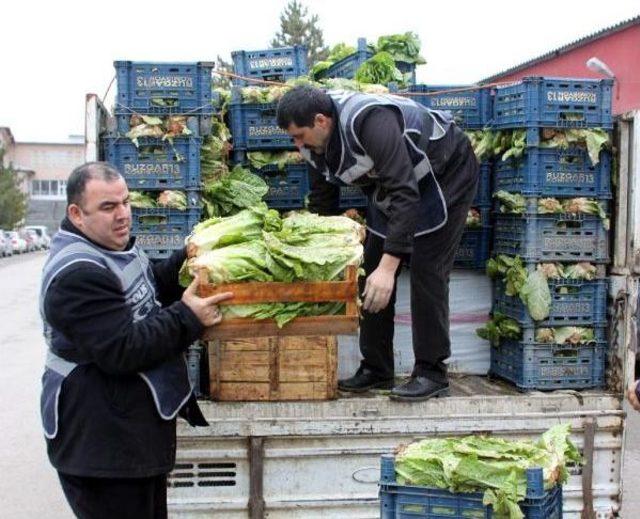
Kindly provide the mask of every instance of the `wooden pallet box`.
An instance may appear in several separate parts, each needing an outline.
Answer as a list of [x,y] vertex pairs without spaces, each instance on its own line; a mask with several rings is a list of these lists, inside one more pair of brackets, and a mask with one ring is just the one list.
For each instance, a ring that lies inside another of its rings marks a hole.
[[[211,284],[206,281],[199,285],[198,290],[200,297],[206,297],[225,292],[233,292],[233,299],[219,303],[223,305],[268,303],[273,302],[299,302],[316,303],[337,301],[345,303],[345,312],[341,315],[326,315],[297,317],[279,329],[273,319],[233,318],[225,319],[220,323],[205,330],[203,339],[207,340],[286,336],[308,337],[325,335],[357,334],[359,323],[357,267],[350,264],[345,270],[344,280],[338,281],[295,282],[288,283],[280,282],[249,282],[218,285]],[[201,279],[207,280],[206,272]]]
[[208,345],[210,384],[210,395],[213,400],[222,401],[276,401],[299,400],[325,400],[337,398],[337,340],[335,336],[285,336],[283,337],[265,337],[210,341]]

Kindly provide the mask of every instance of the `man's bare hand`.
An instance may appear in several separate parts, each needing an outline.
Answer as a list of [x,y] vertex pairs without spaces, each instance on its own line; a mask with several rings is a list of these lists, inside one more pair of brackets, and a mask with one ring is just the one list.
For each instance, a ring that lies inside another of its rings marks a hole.
[[219,302],[232,298],[233,294],[229,292],[214,295],[206,298],[202,298],[197,295],[197,288],[199,284],[199,273],[197,273],[194,279],[184,292],[181,299],[183,303],[191,309],[191,310],[205,327],[213,326],[221,322],[222,315],[218,306]]
[[363,294],[364,299],[363,306],[364,310],[371,313],[376,313],[386,308],[392,295],[395,283],[395,273],[400,263],[400,259],[390,255],[384,254],[377,268],[367,277]]
[[640,411],[640,402],[637,396],[636,391],[636,387],[640,381],[636,380],[629,385],[627,393],[627,397],[631,405],[636,411]]

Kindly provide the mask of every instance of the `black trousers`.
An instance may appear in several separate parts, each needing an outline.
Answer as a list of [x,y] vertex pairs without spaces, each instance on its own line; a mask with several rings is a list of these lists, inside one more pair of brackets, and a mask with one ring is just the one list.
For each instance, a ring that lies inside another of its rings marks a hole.
[[62,473],[58,473],[65,496],[72,510],[78,519],[167,519],[167,479],[166,474],[148,478],[99,478],[74,476]]
[[[440,230],[414,238],[412,257],[407,258],[410,272],[410,281],[413,348],[415,357],[414,376],[426,376],[437,382],[446,382],[447,370],[444,362],[450,355],[449,316],[449,278],[453,265],[455,254],[464,230],[467,214],[477,190],[478,174],[478,165],[472,152],[455,172],[456,176],[447,183],[440,183],[448,203],[448,221]],[[393,378],[394,372],[393,340],[397,281],[389,303],[384,310],[374,314],[363,310],[360,325],[360,348],[363,359],[361,365],[373,371],[382,378]],[[376,269],[383,254],[384,239],[368,231],[364,253],[364,269],[367,276]],[[365,277],[360,277],[360,291],[364,288]]]

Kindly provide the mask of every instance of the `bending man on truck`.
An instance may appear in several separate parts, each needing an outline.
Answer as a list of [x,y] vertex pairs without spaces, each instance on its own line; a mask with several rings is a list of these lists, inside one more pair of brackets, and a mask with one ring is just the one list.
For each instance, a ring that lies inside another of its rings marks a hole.
[[222,319],[217,304],[231,294],[200,298],[196,294],[197,279],[184,292],[178,285],[178,272],[187,254],[181,249],[164,261],[152,263],[131,237],[131,211],[127,186],[121,174],[108,164],[96,162],[82,165],[72,172],[67,183],[67,214],[51,243],[49,256],[44,267],[40,295],[40,308],[47,350],[41,398],[41,411],[49,458],[58,473],[64,493],[75,515],[81,519],[114,518],[158,519],[167,516],[167,475],[174,467],[176,448],[176,415],[182,416],[193,426],[207,425],[195,399],[187,373],[184,351],[203,334],[204,327],[216,325]]
[[[375,388],[392,388],[391,398],[403,400],[423,400],[434,396],[448,394],[449,386],[445,361],[450,355],[449,320],[449,276],[471,204],[477,189],[479,166],[469,140],[446,113],[432,110],[400,96],[338,91],[325,91],[309,86],[299,86],[287,92],[278,104],[277,124],[287,131],[310,166],[309,209],[320,214],[336,214],[340,212],[339,199],[340,186],[358,185],[367,196],[367,234],[364,257],[365,278],[361,285],[363,304],[360,334],[361,365],[352,377],[338,382],[342,391],[360,392]],[[393,338],[397,279],[403,262],[408,265],[410,276],[412,330],[415,363],[411,378],[394,388]]]

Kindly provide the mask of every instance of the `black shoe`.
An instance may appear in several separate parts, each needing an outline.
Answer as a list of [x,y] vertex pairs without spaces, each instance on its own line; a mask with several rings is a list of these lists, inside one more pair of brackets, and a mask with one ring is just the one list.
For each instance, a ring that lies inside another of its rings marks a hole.
[[339,380],[338,383],[338,389],[349,392],[364,392],[371,389],[389,389],[393,388],[394,382],[394,378],[381,378],[372,371],[365,368],[359,368],[355,375],[347,379]]
[[402,401],[422,401],[434,397],[449,396],[449,382],[441,383],[435,382],[426,377],[418,376],[412,376],[409,380],[393,389],[390,394],[390,398]]

